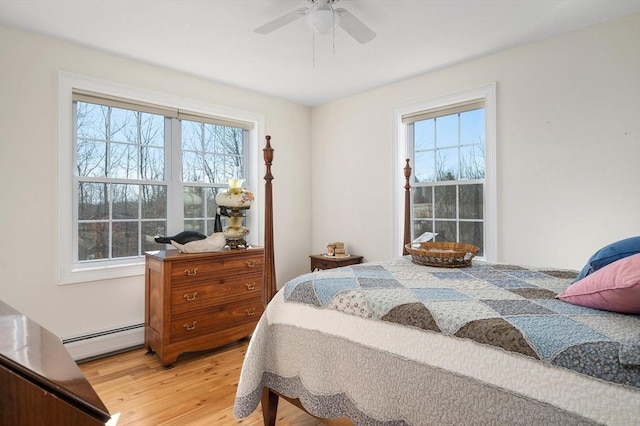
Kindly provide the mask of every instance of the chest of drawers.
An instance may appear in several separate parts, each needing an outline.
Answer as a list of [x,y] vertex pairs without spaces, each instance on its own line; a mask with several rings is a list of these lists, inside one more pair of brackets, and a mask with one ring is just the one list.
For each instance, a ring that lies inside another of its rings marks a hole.
[[175,362],[179,354],[214,348],[242,338],[252,333],[264,309],[262,298],[263,289],[264,251],[261,247],[220,252],[185,254],[175,251],[148,252],[146,256],[145,295],[145,346],[149,352],[158,354],[162,363],[167,366]]

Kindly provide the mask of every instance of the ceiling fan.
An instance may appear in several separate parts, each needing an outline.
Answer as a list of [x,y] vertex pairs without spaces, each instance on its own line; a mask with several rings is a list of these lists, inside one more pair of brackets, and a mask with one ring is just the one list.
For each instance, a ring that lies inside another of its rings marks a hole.
[[367,26],[347,10],[343,8],[334,9],[333,4],[340,0],[306,0],[312,5],[309,7],[305,7],[294,10],[282,16],[259,27],[253,31],[259,34],[268,34],[296,20],[306,16],[307,25],[311,28],[314,33],[324,34],[328,33],[338,26],[344,30],[358,42],[363,44],[375,38],[376,34]]

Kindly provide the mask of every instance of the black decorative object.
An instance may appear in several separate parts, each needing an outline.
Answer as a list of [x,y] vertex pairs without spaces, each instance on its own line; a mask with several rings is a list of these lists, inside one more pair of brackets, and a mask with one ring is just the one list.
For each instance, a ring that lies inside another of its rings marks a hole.
[[204,234],[197,231],[183,231],[171,237],[167,237],[157,236],[154,239],[156,243],[170,244],[172,240],[180,244],[185,244],[189,242],[201,240],[208,237]]
[[222,224],[221,220],[221,216],[229,217],[230,216],[228,212],[227,213],[227,208],[223,206],[219,207],[218,207],[215,218],[214,227],[214,233],[223,232]]

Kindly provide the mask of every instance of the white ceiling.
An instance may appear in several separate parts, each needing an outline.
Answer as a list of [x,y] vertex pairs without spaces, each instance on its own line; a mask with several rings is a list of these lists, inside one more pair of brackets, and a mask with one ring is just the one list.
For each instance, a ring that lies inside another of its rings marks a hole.
[[0,23],[182,71],[216,81],[280,97],[300,104],[313,106],[476,57],[574,30],[640,11],[640,0],[341,0],[334,6],[345,8],[376,32],[378,37],[362,46],[339,28],[335,30],[335,43],[330,35],[313,37],[302,18],[268,35],[255,34],[253,29],[297,8],[310,6],[307,0],[0,0]]

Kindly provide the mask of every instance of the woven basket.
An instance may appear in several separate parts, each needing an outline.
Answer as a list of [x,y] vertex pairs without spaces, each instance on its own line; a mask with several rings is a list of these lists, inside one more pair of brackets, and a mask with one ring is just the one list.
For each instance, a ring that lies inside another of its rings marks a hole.
[[413,262],[421,265],[452,268],[470,266],[473,258],[479,251],[479,247],[471,244],[451,242],[424,242],[420,244],[420,248],[414,248],[411,244],[407,244],[405,247],[412,257]]

